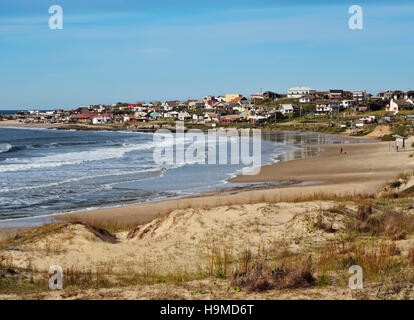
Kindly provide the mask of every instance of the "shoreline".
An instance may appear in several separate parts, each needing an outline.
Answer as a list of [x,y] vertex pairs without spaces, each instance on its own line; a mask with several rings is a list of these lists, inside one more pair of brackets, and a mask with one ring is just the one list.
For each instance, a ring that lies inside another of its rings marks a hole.
[[[58,216],[57,221],[71,221],[112,223],[125,224],[140,224],[147,223],[156,218],[178,209],[191,208],[210,208],[236,204],[241,205],[265,201],[284,202],[320,194],[340,196],[349,196],[361,194],[374,194],[382,185],[393,180],[403,171],[414,171],[414,160],[410,159],[408,151],[398,153],[389,148],[389,142],[375,142],[343,145],[326,145],[323,150],[317,156],[308,158],[288,161],[262,167],[258,176],[244,176],[240,175],[229,180],[231,182],[254,183],[284,182],[293,180],[300,181],[302,185],[262,188],[256,189],[247,187],[241,190],[228,190],[213,192],[203,193],[183,198],[113,208],[85,211],[74,214],[65,214]],[[342,147],[346,150],[347,155],[340,155],[338,150]],[[382,156],[382,161],[378,161],[378,156]]]
[[[398,175],[403,169],[387,170],[387,173],[373,178],[369,167],[362,167],[362,171],[367,169],[368,175],[360,171],[359,176],[352,169],[356,162],[360,163],[361,157],[354,158],[359,153],[363,154],[363,159],[368,159],[363,152],[372,152],[380,148],[382,153],[387,150],[388,142],[372,142],[366,143],[362,142],[357,144],[332,144],[315,146],[324,148],[315,156],[268,165],[262,166],[259,175],[253,176],[243,176],[239,175],[226,180],[230,182],[251,184],[242,187],[238,186],[181,197],[170,199],[163,199],[150,202],[125,205],[88,210],[81,210],[70,213],[61,213],[49,216],[53,220],[61,221],[72,219],[84,221],[93,220],[115,221],[118,223],[137,224],[149,222],[155,218],[180,208],[191,207],[212,207],[230,203],[237,204],[257,201],[260,198],[269,198],[274,199],[278,197],[282,200],[290,197],[310,195],[316,193],[332,192],[331,185],[335,192],[345,193],[374,192],[380,184]],[[350,172],[341,172],[336,165],[333,169],[326,162],[332,160],[345,162],[351,171],[351,178],[347,176]],[[338,158],[338,149],[342,146],[349,153]],[[360,137],[342,136],[346,140],[360,139]],[[308,168],[316,168],[315,173],[307,172]],[[357,183],[352,188],[348,185],[352,183]],[[27,219],[36,219],[36,217],[27,217]],[[399,154],[390,152],[395,157]],[[27,127],[24,123],[22,127]],[[14,221],[19,219],[9,219]]]

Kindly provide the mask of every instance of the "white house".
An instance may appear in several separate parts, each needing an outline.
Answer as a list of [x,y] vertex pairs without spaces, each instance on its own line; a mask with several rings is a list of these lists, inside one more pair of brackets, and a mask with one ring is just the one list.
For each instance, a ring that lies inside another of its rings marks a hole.
[[414,104],[413,100],[410,99],[406,100],[396,100],[392,99],[391,98],[390,103],[386,108],[386,111],[390,111],[397,112],[403,110],[413,110],[414,108]]
[[[103,116],[99,117],[93,117],[92,120],[92,124],[102,124],[111,123],[112,121],[113,120],[109,117]],[[129,118],[128,119],[129,121]]]
[[167,112],[163,114],[164,118],[174,118],[174,119],[178,118],[179,113],[176,111],[170,111],[172,112]]
[[165,102],[161,105],[165,112],[166,111],[170,111],[172,110],[179,105],[180,102],[178,101],[167,101]]
[[313,96],[304,96],[300,98],[299,101],[299,102],[304,103],[309,103],[313,102],[314,98]]
[[300,98],[304,96],[313,95],[315,92],[316,91],[308,87],[294,87],[289,89],[287,94],[288,98]]
[[210,122],[212,121],[217,122],[219,121],[217,115],[214,113],[205,113],[204,116],[204,121],[206,122]]
[[316,102],[316,113],[323,114],[327,114],[331,113],[339,108],[340,106],[338,102],[333,100],[320,100]]
[[279,110],[283,115],[290,114],[294,113],[294,106],[291,104],[282,104],[281,106],[280,104]]
[[366,96],[366,92],[364,91],[353,91],[352,93],[354,101],[360,102],[365,100]]
[[345,109],[347,109],[353,107],[354,103],[354,100],[343,100],[340,102],[340,106]]
[[180,112],[178,115],[178,119],[181,121],[192,119],[192,116],[187,112]]

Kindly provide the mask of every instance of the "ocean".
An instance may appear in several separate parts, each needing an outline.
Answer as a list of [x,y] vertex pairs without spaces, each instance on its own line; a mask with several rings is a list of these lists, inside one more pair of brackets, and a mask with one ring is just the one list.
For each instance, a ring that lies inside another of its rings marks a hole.
[[[187,196],[196,193],[218,190],[240,185],[226,182],[229,178],[241,172],[245,165],[241,164],[202,164],[192,163],[158,164],[154,162],[153,155],[156,144],[151,133],[92,131],[85,131],[14,128],[0,128],[0,227],[13,227],[38,225],[51,220],[53,215],[57,214],[154,201]],[[343,142],[342,137],[308,133],[278,132],[269,134],[264,133],[261,142],[261,153],[262,165],[314,155],[318,152],[317,144]],[[164,146],[174,145],[174,139],[163,141]],[[187,147],[192,141],[191,137],[186,137],[184,143]],[[232,150],[228,147],[229,156]]]

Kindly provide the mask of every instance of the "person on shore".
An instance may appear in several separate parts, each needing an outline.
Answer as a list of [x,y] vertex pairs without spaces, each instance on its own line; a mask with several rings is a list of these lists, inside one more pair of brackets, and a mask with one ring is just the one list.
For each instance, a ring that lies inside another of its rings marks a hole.
[[342,156],[343,152],[343,148],[340,148],[340,153]]

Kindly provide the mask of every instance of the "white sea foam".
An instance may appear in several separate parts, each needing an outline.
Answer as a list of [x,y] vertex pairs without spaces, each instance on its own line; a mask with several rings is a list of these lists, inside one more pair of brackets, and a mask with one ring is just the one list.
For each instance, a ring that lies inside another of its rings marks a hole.
[[[23,171],[33,169],[58,167],[68,165],[78,165],[85,162],[100,161],[123,157],[127,153],[133,151],[153,148],[153,142],[140,144],[126,144],[121,147],[110,147],[102,148],[86,151],[50,154],[42,157],[37,157],[25,159],[7,159],[7,163],[0,166],[0,172]],[[11,163],[14,161],[18,161],[18,163]]]
[[0,153],[4,153],[9,151],[13,146],[7,143],[3,143],[1,144],[0,145]]
[[75,178],[67,179],[55,182],[34,185],[14,188],[6,188],[0,189],[0,193],[19,191],[51,187],[69,183],[73,182],[77,182],[85,180],[99,178],[117,176],[132,175],[141,173],[150,172],[162,171],[162,168],[156,167],[152,168],[144,168],[140,170],[117,172],[107,174],[95,175],[86,176]]

